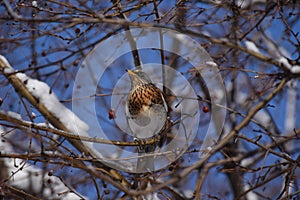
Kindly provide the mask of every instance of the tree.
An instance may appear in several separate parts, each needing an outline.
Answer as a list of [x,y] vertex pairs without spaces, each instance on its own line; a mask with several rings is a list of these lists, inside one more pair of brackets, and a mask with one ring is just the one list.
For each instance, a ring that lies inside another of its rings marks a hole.
[[[300,75],[299,6],[295,1],[253,1],[249,0],[229,1],[110,1],[13,1],[3,0],[0,7],[1,17],[0,60],[1,108],[0,112],[1,148],[0,161],[1,195],[6,199],[79,199],[83,198],[98,199],[291,199],[299,199],[299,167],[300,163],[299,148],[299,79]],[[133,139],[127,126],[123,110],[130,85],[125,69],[144,66],[149,76],[163,91],[169,107],[169,119],[161,135],[142,142],[157,146],[154,156],[165,158],[158,162],[159,168],[154,172],[135,173],[127,161],[131,159],[126,152],[135,153],[136,149],[144,145]],[[181,45],[188,45],[193,39],[196,46],[200,45],[198,57],[196,51],[183,52]],[[108,57],[109,53],[121,52],[127,44],[127,50],[114,59]],[[144,45],[158,45],[157,48],[139,48],[139,40]],[[200,65],[193,62],[200,57]],[[172,51],[165,47],[172,44]],[[158,33],[155,37],[150,37],[153,32]],[[102,131],[94,131],[99,126]]]

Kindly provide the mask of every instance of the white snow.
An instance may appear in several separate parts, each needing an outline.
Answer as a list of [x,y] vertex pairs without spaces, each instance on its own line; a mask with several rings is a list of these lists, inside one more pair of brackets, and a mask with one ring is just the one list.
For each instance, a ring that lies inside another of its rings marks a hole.
[[192,199],[194,196],[194,192],[195,191],[191,190],[186,189],[188,190],[183,190],[183,195],[188,199]]
[[266,0],[237,0],[236,3],[236,5],[242,8],[243,9],[245,9],[256,5],[257,4],[265,4],[266,2]]
[[[89,127],[85,122],[81,120],[69,109],[62,104],[60,102],[57,97],[51,89],[47,84],[43,82],[29,77],[23,73],[16,73],[16,77],[20,79],[24,84],[31,94],[41,102],[48,110],[64,124],[69,131],[75,134],[87,135],[87,131]],[[0,55],[0,59],[6,66],[3,71],[4,74],[10,74],[16,72],[11,66],[7,60],[4,56]]]
[[[4,74],[10,74],[15,72],[16,71],[11,68],[7,67],[4,69]],[[1,56],[1,55],[0,54],[0,56]]]
[[34,7],[38,7],[37,1],[32,1],[32,6]]
[[291,70],[292,73],[300,73],[300,66],[296,65],[297,66],[293,66]]
[[209,66],[214,67],[218,67],[218,66],[215,62],[211,61],[206,61],[206,64]]
[[32,95],[36,98],[55,116],[63,123],[70,132],[75,133],[86,133],[89,128],[87,124],[81,120],[70,110],[60,103],[57,97],[47,84],[41,81],[35,80],[37,79],[32,79],[23,73],[17,73],[16,76],[24,83],[26,87]]
[[291,69],[292,67],[288,61],[287,58],[283,57],[281,57],[277,60],[284,65],[287,69]]
[[[6,164],[2,165],[7,167],[7,176],[14,174],[9,180],[6,184],[12,185],[18,188],[32,192],[39,193],[42,191],[44,196],[47,196],[48,199],[61,199],[66,200],[77,199],[81,199],[79,196],[72,192],[70,190],[58,177],[54,176],[45,175],[44,171],[41,169],[27,163],[23,163],[27,161],[20,159],[3,158],[1,159]],[[5,142],[5,139],[0,138],[0,143],[0,151],[7,154],[11,153],[16,154],[13,152],[13,148],[9,142]],[[0,137],[2,132],[3,134],[5,131],[1,125],[0,128]],[[13,132],[10,132],[9,136],[13,137]],[[43,186],[45,188],[42,190]]]
[[288,69],[293,73],[300,73],[300,66],[298,65],[292,65],[289,63],[287,58],[282,56],[277,60],[281,63]]
[[[4,75],[10,75],[11,73],[15,73],[16,77],[20,79],[24,84],[30,93],[54,115],[66,127],[69,132],[82,136],[88,136],[89,126],[83,121],[78,117],[69,109],[62,104],[60,102],[57,97],[51,89],[47,84],[43,82],[29,77],[25,73],[20,73],[13,69],[5,57],[0,55],[0,59],[6,66],[3,71]],[[83,143],[87,149],[96,157],[102,157],[100,153],[93,148],[92,143],[88,142]],[[13,116],[14,118],[21,119],[21,116]],[[13,114],[15,113],[10,113]]]
[[254,45],[256,44],[251,41],[246,41],[245,44],[247,49],[248,49],[257,53],[261,53],[260,52],[256,45]]
[[[8,111],[4,113],[6,114],[4,115],[6,115],[13,118],[20,120],[22,119],[20,114],[14,112]],[[3,113],[5,111],[0,111],[1,112]]]
[[243,159],[240,164],[242,167],[249,167],[249,165],[253,164],[255,162],[254,158],[245,158],[247,159]]
[[[4,56],[0,55],[0,59],[3,60],[1,61],[5,63],[6,67],[5,69],[10,70],[14,71],[13,70],[11,66],[7,60]],[[5,72],[5,71],[4,70],[4,72]]]
[[[253,191],[249,191],[246,195],[246,199],[249,200],[256,200],[260,199]],[[244,186],[244,190],[246,191],[246,190],[250,189],[250,187],[248,184]]]

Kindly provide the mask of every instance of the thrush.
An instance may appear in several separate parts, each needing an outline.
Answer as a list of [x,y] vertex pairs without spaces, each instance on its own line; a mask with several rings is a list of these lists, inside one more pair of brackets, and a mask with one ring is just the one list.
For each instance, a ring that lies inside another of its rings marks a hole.
[[[153,137],[160,133],[166,122],[167,116],[167,105],[162,92],[159,88],[154,85],[151,80],[143,70],[137,69],[135,70],[127,70],[131,80],[131,87],[126,104],[125,109],[127,120],[128,125],[134,138],[138,141],[144,141]],[[138,147],[139,157],[137,165],[138,170],[145,171],[154,170],[153,156],[145,156],[145,158],[139,156],[149,153],[154,152],[155,148],[155,144],[152,145],[141,145]]]

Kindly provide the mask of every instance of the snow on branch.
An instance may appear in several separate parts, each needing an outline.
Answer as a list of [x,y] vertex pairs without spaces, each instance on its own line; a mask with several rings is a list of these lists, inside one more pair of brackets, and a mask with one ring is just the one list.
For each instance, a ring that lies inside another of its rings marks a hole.
[[[26,74],[18,72],[12,67],[4,56],[0,55],[0,69],[5,77],[6,77],[21,97],[25,97],[53,126],[61,130],[71,132],[83,136],[87,136],[88,125],[77,117],[73,112],[60,103],[57,97],[47,84],[41,81],[28,77]],[[69,139],[75,148],[86,155],[90,155],[91,153],[85,146],[81,141]]]
[[[6,174],[11,176],[4,181],[10,184],[4,186],[16,191],[21,190],[25,196],[30,194],[26,192],[39,194],[50,199],[60,199],[64,200],[71,199],[80,199],[85,198],[78,193],[70,186],[63,182],[61,178],[56,176],[52,173],[46,173],[45,170],[39,168],[33,165],[24,162],[24,160],[17,158],[13,159],[9,158],[2,158],[3,163],[0,164],[2,172],[6,172]],[[5,139],[0,139],[0,149],[3,156],[7,155],[13,155],[13,148],[10,143],[5,141]],[[0,128],[0,133],[4,133],[5,131],[1,125]],[[29,196],[30,199],[34,197]],[[42,191],[42,194],[39,193]]]

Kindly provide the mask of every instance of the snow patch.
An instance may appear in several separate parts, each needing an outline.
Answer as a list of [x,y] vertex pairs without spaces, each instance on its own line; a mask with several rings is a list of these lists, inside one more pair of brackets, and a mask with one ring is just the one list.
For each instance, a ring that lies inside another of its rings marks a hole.
[[256,44],[251,41],[246,41],[245,44],[247,49],[248,49],[257,53],[260,53],[259,49],[257,48]]
[[[54,176],[45,175],[45,171],[42,169],[36,167],[29,164],[28,163],[24,164],[24,160],[16,158],[12,159],[8,158],[3,158],[2,160],[6,164],[2,165],[5,166],[7,171],[7,176],[13,174],[13,176],[9,179],[7,183],[23,190],[30,190],[36,192],[34,193],[39,193],[43,191],[42,195],[47,197],[49,199],[61,199],[65,200],[74,199],[81,199],[81,197],[74,193],[67,187],[65,185],[58,177]],[[0,149],[2,153],[14,153],[13,148],[9,142],[5,142],[5,139],[0,139]],[[0,133],[6,132],[5,131],[2,126],[0,126]]]
[[286,57],[282,57],[282,55],[278,60],[278,61],[293,73],[300,73],[300,66],[298,65],[291,65]]
[[206,64],[211,67],[218,67],[218,66],[215,62],[211,61],[206,61]]
[[22,73],[17,73],[16,75],[24,84],[31,94],[41,102],[49,111],[63,123],[70,132],[83,134],[81,133],[86,133],[89,128],[87,124],[78,118],[72,111],[67,108],[62,104],[60,102],[57,97],[52,91],[50,87],[45,83],[41,81],[35,80],[37,79],[32,79],[26,75]]

